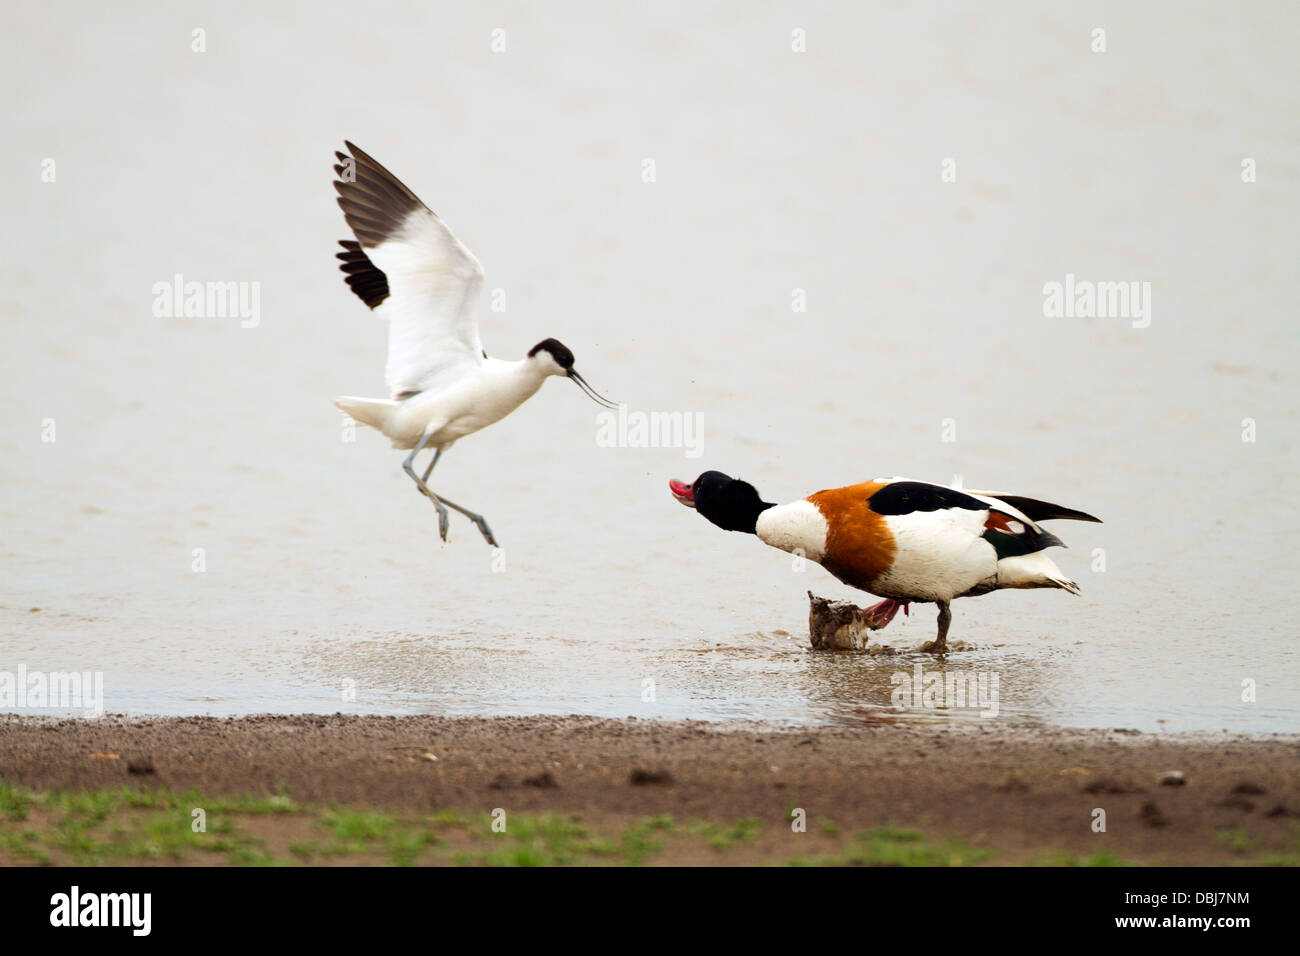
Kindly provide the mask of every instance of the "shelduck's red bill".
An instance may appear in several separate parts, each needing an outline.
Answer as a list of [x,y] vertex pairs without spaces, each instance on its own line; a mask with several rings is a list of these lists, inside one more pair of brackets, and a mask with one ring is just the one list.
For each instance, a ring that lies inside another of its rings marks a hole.
[[678,502],[690,508],[695,508],[694,498],[692,485],[675,479],[670,479],[669,483],[670,491]]

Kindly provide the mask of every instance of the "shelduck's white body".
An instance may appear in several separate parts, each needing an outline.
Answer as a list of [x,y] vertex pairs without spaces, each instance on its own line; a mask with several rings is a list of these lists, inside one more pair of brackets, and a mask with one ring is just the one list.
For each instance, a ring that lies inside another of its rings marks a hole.
[[1064,544],[1036,522],[1052,518],[1098,521],[1092,515],[1021,496],[960,490],[901,478],[881,479],[815,493],[786,505],[763,503],[752,486],[717,472],[705,472],[690,486],[675,481],[669,484],[677,500],[700,511],[708,520],[728,530],[750,531],[768,545],[818,563],[844,583],[887,599],[873,608],[882,626],[909,602],[934,602],[940,606],[940,632],[935,649],[943,650],[950,604],[953,599],[1008,588],[1061,588],[1077,595],[1078,588],[1045,553],[1046,548]]
[[[1043,551],[1003,557],[985,535],[990,514],[996,512],[1021,523],[1025,531],[1046,533],[1016,508],[993,497],[967,492],[970,496],[989,505],[981,510],[958,507],[881,516],[871,531],[878,536],[882,555],[893,549],[888,565],[879,569],[856,562],[844,566],[831,558],[828,569],[845,583],[885,598],[903,601],[947,601],[1003,588],[1060,587],[1077,593],[1077,588]],[[818,506],[815,496],[764,510],[756,521],[756,534],[765,544],[824,565],[832,524]],[[874,487],[908,479],[877,479],[860,487],[865,495]]]

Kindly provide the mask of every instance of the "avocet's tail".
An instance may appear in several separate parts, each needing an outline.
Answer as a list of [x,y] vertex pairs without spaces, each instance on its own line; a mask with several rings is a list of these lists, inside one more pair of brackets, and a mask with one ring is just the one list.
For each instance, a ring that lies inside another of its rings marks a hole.
[[1075,595],[1081,593],[1077,583],[1067,578],[1048,556],[1042,551],[1004,558],[998,561],[998,588],[1027,588],[1050,587],[1063,589]]
[[336,406],[360,423],[383,431],[400,403],[394,400],[341,396],[333,399]]

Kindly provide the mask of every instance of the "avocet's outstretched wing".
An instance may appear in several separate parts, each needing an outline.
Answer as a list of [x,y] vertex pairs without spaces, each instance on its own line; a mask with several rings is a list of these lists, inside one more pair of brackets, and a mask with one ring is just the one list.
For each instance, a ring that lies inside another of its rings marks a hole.
[[350,288],[371,308],[390,321],[386,379],[393,398],[446,387],[484,360],[476,316],[483,280],[483,269],[470,251],[458,241],[447,226],[400,181],[361,149],[345,141],[351,156],[336,151],[339,164],[334,166],[339,204],[357,241],[343,240],[339,258]]

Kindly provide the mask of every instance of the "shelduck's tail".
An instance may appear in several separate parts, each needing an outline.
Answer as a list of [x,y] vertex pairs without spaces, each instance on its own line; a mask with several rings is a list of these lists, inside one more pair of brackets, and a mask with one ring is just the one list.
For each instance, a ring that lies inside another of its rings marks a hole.
[[1063,589],[1075,595],[1081,593],[1078,584],[1067,577],[1063,573],[1043,551],[1004,558],[998,561],[998,588],[1035,588],[1046,587]]
[[1100,519],[1088,513],[1028,497],[991,492],[971,492],[966,493],[995,498],[1012,506],[1020,511],[1033,522],[1039,522],[1047,520],[1066,519],[1102,523]]
[[336,406],[357,421],[365,425],[384,431],[400,403],[394,400],[341,396],[333,399]]

